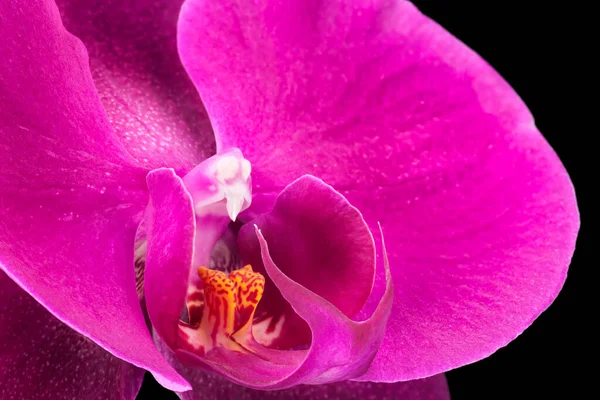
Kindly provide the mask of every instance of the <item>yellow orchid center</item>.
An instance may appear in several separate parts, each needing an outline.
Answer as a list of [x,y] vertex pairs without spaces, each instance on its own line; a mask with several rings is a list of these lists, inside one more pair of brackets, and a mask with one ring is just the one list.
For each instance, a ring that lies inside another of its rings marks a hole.
[[193,304],[188,304],[188,308],[201,309],[201,315],[200,322],[195,325],[188,324],[180,327],[185,335],[185,340],[195,349],[204,353],[217,346],[221,346],[233,350],[243,351],[247,342],[251,339],[251,332],[252,322],[256,308],[264,293],[265,279],[261,274],[253,271],[249,264],[240,269],[233,271],[227,275],[221,271],[200,267],[198,273],[202,283],[201,296],[193,296],[194,300]]

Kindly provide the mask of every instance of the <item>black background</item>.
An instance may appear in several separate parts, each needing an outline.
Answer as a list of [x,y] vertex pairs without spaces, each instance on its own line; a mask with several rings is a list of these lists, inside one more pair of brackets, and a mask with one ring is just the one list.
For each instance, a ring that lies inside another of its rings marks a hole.
[[[559,155],[570,174],[576,188],[581,215],[582,225],[577,247],[565,286],[554,304],[528,329],[514,341],[485,360],[448,372],[447,376],[453,400],[520,399],[585,399],[598,396],[587,388],[590,379],[586,377],[587,362],[596,363],[588,337],[593,331],[583,312],[592,294],[583,289],[584,283],[591,280],[591,234],[586,220],[591,204],[590,180],[585,175],[593,170],[585,164],[591,161],[586,155],[590,144],[584,142],[596,127],[585,126],[585,118],[594,111],[586,111],[596,101],[585,69],[591,62],[582,41],[587,37],[583,32],[585,14],[590,12],[581,7],[567,7],[565,2],[554,5],[545,1],[487,1],[459,2],[443,0],[414,0],[415,5],[484,57],[517,91],[533,113],[538,127]],[[137,399],[178,399],[175,395],[163,389],[148,374]]]

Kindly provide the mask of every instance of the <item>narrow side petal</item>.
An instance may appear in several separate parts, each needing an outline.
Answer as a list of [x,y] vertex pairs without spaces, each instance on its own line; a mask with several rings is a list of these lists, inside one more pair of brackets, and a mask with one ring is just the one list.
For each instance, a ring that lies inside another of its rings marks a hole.
[[[565,279],[580,224],[572,183],[558,158],[536,128],[530,112],[510,86],[476,54],[406,1],[382,0],[367,2],[329,1],[325,2],[297,1],[258,3],[246,0],[218,2],[186,0],[179,22],[178,45],[183,64],[201,93],[217,135],[217,147],[237,145],[252,163],[256,194],[275,192],[297,177],[309,173],[324,179],[347,197],[362,213],[373,231],[380,221],[386,233],[394,283],[398,290],[386,338],[365,380],[395,381],[433,375],[486,357],[521,333],[556,297]],[[379,279],[373,295],[376,300],[381,292],[383,279]]]
[[147,179],[150,197],[146,220],[148,246],[147,246],[144,288],[148,313],[155,330],[171,348],[174,344],[177,336],[178,322],[185,304],[185,298],[194,249],[195,221],[192,199],[181,180],[172,169],[158,169],[149,173]]
[[208,117],[197,92],[181,65],[176,48],[176,34],[177,20],[182,0],[161,0],[149,2],[145,0],[122,1],[112,0],[98,2],[86,0],[58,0],[57,3],[67,29],[82,40],[89,52],[91,72],[103,105],[113,128],[128,152],[145,168],[171,167],[179,170],[182,174],[214,153],[214,138]]
[[134,400],[141,386],[145,371],[115,357],[94,343],[69,328],[58,320],[8,278],[4,272],[0,272],[0,383],[0,399],[40,400],[69,399],[90,400]]
[[[289,278],[330,302],[345,315],[351,318],[361,309],[371,292],[375,271],[375,249],[372,235],[359,211],[350,205],[344,197],[320,180],[310,176],[305,176],[292,183],[278,195],[274,208],[241,228],[238,239],[238,247],[244,263],[248,263],[268,278],[263,265],[260,244],[256,237],[253,225],[258,225],[265,240],[269,243],[270,253],[275,263]],[[310,330],[304,321],[297,317],[271,280],[267,278],[267,284],[263,299],[258,307],[257,316],[266,315],[274,317],[273,326],[281,319],[280,334],[273,342],[274,347],[289,348],[308,344],[310,340]]]
[[94,87],[88,67],[87,53],[81,43],[64,29],[54,2],[47,0],[16,1],[9,0],[0,2],[0,52],[4,60],[0,66],[0,222],[0,268],[65,324],[93,340],[116,356],[153,372],[161,383],[174,389],[185,389],[188,385],[163,359],[155,348],[146,326],[135,290],[133,263],[133,246],[135,223],[147,201],[143,169],[137,167],[113,133]]
[[264,391],[250,389],[230,382],[216,375],[199,371],[195,380],[200,383],[204,390],[196,392],[191,391],[179,394],[182,400],[214,400],[227,399],[250,400],[266,399],[289,400],[362,400],[366,399],[389,400],[450,400],[447,382],[443,374],[423,379],[394,383],[355,382],[349,381],[317,385],[301,385],[286,390]]
[[294,309],[309,325],[312,333],[311,347],[301,365],[289,376],[275,384],[272,388],[285,388],[301,383],[320,384],[355,378],[363,374],[369,367],[380,346],[393,303],[393,291],[387,255],[383,254],[386,279],[386,289],[372,315],[364,321],[356,322],[346,317],[332,304],[286,276],[271,259],[267,242],[256,227],[256,232],[260,243],[264,266],[274,283]]

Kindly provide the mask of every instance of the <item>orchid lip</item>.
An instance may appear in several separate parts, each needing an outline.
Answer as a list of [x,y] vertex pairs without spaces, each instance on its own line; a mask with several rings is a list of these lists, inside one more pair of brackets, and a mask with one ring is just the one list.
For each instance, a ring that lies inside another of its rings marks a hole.
[[197,288],[188,298],[187,307],[189,318],[188,322],[180,322],[180,336],[182,340],[192,347],[194,351],[203,354],[218,346],[234,351],[243,351],[252,352],[244,345],[252,340],[252,324],[255,311],[264,291],[265,279],[261,274],[253,271],[251,265],[247,265],[242,268],[233,271],[227,275],[221,271],[213,270],[203,267],[198,267],[198,274],[202,282],[202,286]]

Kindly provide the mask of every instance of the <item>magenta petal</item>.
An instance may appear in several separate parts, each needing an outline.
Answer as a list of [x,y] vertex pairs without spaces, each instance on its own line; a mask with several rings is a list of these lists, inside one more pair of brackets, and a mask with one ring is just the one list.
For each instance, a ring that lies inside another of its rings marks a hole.
[[145,220],[147,228],[148,240],[145,269],[144,287],[148,312],[154,328],[163,340],[171,347],[174,343],[177,335],[178,323],[184,306],[189,274],[192,263],[195,229],[195,221],[192,200],[181,179],[170,169],[157,169],[148,174],[147,179],[150,196],[150,202]]
[[40,400],[71,399],[92,400],[134,400],[143,381],[144,371],[113,356],[95,344],[69,328],[54,317],[46,310],[0,271],[0,383],[0,399]]
[[[260,3],[245,1],[218,2],[186,0],[179,23],[178,44],[183,63],[198,88],[216,129],[218,147],[236,145],[253,164],[254,193],[268,195],[304,173],[316,174],[338,189],[361,211],[373,230],[379,220],[387,236],[394,283],[398,290],[386,336],[365,380],[395,381],[431,375],[481,359],[516,337],[552,302],[564,282],[579,225],[573,187],[561,163],[535,127],[530,112],[506,82],[478,56],[406,1],[347,2],[342,0],[322,2],[295,1]],[[381,283],[374,292],[374,299],[381,293]]]
[[382,400],[450,400],[450,396],[444,375],[439,375],[428,378],[404,382],[392,383],[353,382],[349,381],[317,385],[301,385],[286,390],[264,391],[250,389],[230,382],[218,376],[197,371],[196,381],[203,390],[195,392],[189,391],[179,395],[184,400],[219,400],[223,399],[260,400],[359,400],[373,399]]
[[320,180],[307,175],[292,183],[278,195],[274,208],[243,227],[239,234],[238,245],[242,259],[267,278],[266,290],[257,310],[257,316],[264,314],[284,318],[279,337],[273,341],[273,347],[288,348],[307,344],[310,340],[310,330],[304,321],[298,318],[264,271],[260,245],[256,238],[252,224],[258,225],[269,246],[270,254],[278,268],[289,278],[330,302],[345,315],[351,318],[360,310],[371,293],[375,270],[375,249],[372,235],[358,210],[351,206],[344,197]]
[[312,340],[308,354],[299,367],[292,374],[276,384],[273,388],[284,388],[300,383],[319,384],[354,378],[361,375],[367,370],[379,348],[391,309],[393,298],[393,292],[387,257],[384,251],[384,264],[386,271],[386,290],[373,314],[366,320],[358,322],[348,318],[332,304],[286,276],[271,259],[267,243],[257,227],[256,232],[260,243],[264,266],[273,281],[284,297],[291,305],[297,314],[305,320],[311,328]]
[[161,383],[175,390],[190,387],[164,360],[156,349],[146,327],[135,289],[133,250],[135,228],[147,201],[143,170],[137,167],[113,134],[92,82],[85,50],[80,42],[64,30],[53,0],[33,0],[25,2],[0,1],[0,52],[4,61],[0,65],[0,268],[64,323],[91,339],[118,357],[151,371]]
[[67,30],[82,39],[89,53],[92,76],[113,128],[129,152],[140,164],[149,169],[167,166],[186,171],[214,153],[214,138],[207,115],[196,90],[184,70],[177,54],[176,41],[177,19],[182,0],[130,0],[125,2],[118,0],[91,1],[87,0],[57,0]]

